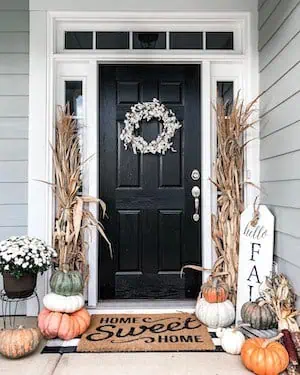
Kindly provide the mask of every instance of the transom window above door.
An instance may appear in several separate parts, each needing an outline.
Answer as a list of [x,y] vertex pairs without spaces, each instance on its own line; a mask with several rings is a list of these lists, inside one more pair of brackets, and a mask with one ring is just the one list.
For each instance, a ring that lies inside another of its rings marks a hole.
[[225,50],[230,51],[234,51],[235,47],[235,36],[233,31],[178,31],[174,32],[164,31],[153,31],[149,32],[137,31],[132,32],[126,31],[65,31],[65,37],[64,50],[142,50],[146,49],[163,50],[196,50],[221,51]]

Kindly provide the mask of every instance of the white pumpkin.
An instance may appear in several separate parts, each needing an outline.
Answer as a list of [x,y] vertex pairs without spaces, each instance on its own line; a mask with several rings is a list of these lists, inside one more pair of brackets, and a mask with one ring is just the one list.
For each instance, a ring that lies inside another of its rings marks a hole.
[[84,305],[84,300],[83,295],[79,294],[80,295],[70,296],[64,296],[53,293],[48,293],[43,299],[43,303],[46,308],[51,311],[66,313],[72,313],[77,311],[81,309]]
[[241,353],[241,349],[244,342],[245,342],[245,338],[243,334],[238,330],[234,328],[218,328],[216,332],[217,335],[220,339],[223,350],[229,354],[238,355]]
[[235,308],[230,300],[226,300],[225,302],[217,303],[211,303],[207,302],[204,298],[198,298],[196,306],[195,313],[198,319],[206,325],[211,328],[226,327],[230,326],[234,321],[235,317]]

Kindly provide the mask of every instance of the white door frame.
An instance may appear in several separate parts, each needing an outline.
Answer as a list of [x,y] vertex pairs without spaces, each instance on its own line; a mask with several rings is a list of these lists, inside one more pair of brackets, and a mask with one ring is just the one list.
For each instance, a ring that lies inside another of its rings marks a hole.
[[[202,128],[201,147],[202,235],[202,265],[209,269],[213,262],[213,248],[210,234],[211,230],[210,218],[215,209],[216,195],[213,187],[209,180],[212,175],[212,165],[215,153],[215,134],[214,117],[211,102],[216,96],[216,82],[230,80],[235,82],[235,89],[240,88],[246,101],[258,95],[258,77],[257,52],[253,47],[257,33],[250,31],[251,16],[249,12],[205,13],[176,13],[122,12],[31,12],[30,53],[29,137],[29,188],[28,211],[28,232],[51,243],[54,217],[54,200],[50,188],[36,180],[52,181],[51,151],[49,144],[54,140],[53,125],[56,104],[64,102],[60,90],[62,79],[82,79],[84,83],[85,118],[84,151],[85,155],[97,155],[98,101],[98,64],[102,62],[117,63],[186,63],[201,64],[201,124]],[[61,42],[64,30],[139,31],[161,30],[168,31],[205,30],[234,30],[238,41],[236,51],[208,53],[204,51],[152,51],[112,51],[64,51]],[[98,252],[97,237],[94,233],[89,248],[90,277],[87,296],[89,306],[95,306],[98,301],[97,291],[98,287]],[[259,145],[257,141],[248,147],[246,158],[246,174],[255,184],[259,184],[259,160],[258,151]],[[97,157],[93,157],[84,172],[84,187],[86,194],[98,196],[98,172]],[[48,276],[38,280],[38,293],[43,296],[48,290]],[[250,203],[255,193],[248,187],[246,191],[246,203]],[[35,310],[31,303],[27,305],[28,316]],[[258,130],[249,132],[248,137],[252,137],[258,134]],[[91,207],[96,214],[98,209]]]

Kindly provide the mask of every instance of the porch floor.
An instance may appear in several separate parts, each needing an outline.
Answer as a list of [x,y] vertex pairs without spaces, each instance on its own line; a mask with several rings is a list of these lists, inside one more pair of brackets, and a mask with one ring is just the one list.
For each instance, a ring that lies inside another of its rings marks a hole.
[[[40,349],[30,356],[19,360],[8,360],[0,355],[0,375],[7,375],[26,375],[85,375],[88,370],[89,375],[103,373],[107,375],[141,375],[151,375],[155,374],[160,375],[192,375],[196,374],[203,375],[241,375],[252,374],[243,367],[239,356],[232,356],[225,353],[142,353],[136,353],[74,354],[40,354],[40,351],[44,344],[43,342]],[[18,324],[23,324],[27,326],[35,326],[35,318],[18,318]]]

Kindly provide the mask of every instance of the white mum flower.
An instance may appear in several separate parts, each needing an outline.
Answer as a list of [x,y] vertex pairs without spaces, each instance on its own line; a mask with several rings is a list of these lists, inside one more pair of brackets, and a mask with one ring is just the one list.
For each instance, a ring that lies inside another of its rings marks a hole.
[[3,259],[8,262],[11,260],[11,255],[6,253],[5,252],[2,256]]

